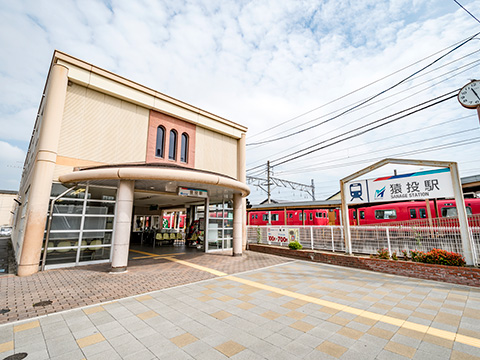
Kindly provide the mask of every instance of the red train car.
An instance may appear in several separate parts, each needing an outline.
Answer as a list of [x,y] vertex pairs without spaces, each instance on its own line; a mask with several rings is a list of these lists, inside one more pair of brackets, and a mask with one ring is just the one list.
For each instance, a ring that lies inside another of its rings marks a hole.
[[[427,205],[425,201],[413,201],[411,202],[403,202],[384,204],[354,209],[349,209],[349,217],[351,225],[365,225],[403,221],[426,218],[428,217]],[[436,200],[437,207],[435,211],[434,201],[429,201],[430,213],[433,218],[438,217],[444,218],[457,216],[456,204],[455,200]],[[480,199],[465,199],[465,203],[467,215],[471,215],[480,214]],[[340,225],[339,209],[335,209],[336,217],[335,224]]]
[[[304,210],[276,210],[270,211],[271,225],[276,225],[280,226],[287,225],[328,225],[328,210],[324,209],[308,209]],[[268,224],[269,216],[269,211],[248,211],[247,225],[255,225],[262,226]]]
[[[425,201],[414,201],[410,202],[401,202],[369,206],[357,208],[349,208],[349,217],[351,225],[365,225],[404,221],[427,218],[428,214]],[[305,225],[310,226],[329,225],[329,210],[325,209],[305,209],[303,210],[274,210],[270,211],[271,225],[283,226],[286,225]],[[433,201],[429,201],[430,207],[430,212],[432,217],[456,217],[457,213],[455,200],[436,200],[436,209]],[[254,225],[263,226],[268,224],[269,211],[259,210],[250,210],[247,214],[247,225]],[[473,215],[480,214],[480,199],[465,199],[465,204],[468,215]],[[335,219],[332,218],[330,224],[340,225],[340,209],[334,209]]]

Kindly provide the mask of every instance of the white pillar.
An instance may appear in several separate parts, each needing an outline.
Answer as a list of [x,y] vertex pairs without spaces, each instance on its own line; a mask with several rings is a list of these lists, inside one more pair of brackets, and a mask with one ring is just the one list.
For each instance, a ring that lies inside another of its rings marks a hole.
[[[246,134],[242,134],[240,138],[237,143],[237,180],[241,182],[246,184]],[[242,198],[242,215],[243,219],[241,220],[242,234],[241,233],[242,239],[242,249],[246,249],[247,236],[246,225],[246,198]]]
[[45,96],[44,112],[39,131],[38,152],[34,166],[28,198],[26,223],[22,249],[19,260],[18,271],[18,276],[28,276],[38,272],[40,256],[44,234],[54,173],[61,127],[65,102],[68,79],[68,68],[56,64],[52,66]]
[[343,230],[345,245],[345,253],[351,255],[352,255],[351,240],[351,232],[350,228],[348,208],[346,191],[345,190],[345,184],[341,179],[340,183],[341,191],[341,213],[340,215],[341,225],[343,225]]
[[457,163],[452,163],[450,166],[451,175],[452,179],[452,183],[456,205],[460,229],[463,252],[467,266],[473,266],[477,265],[477,258],[475,252],[475,248],[471,234],[469,230],[467,216],[461,183],[458,170]]
[[134,197],[134,187],[135,181],[131,180],[120,180],[117,192],[117,202],[115,227],[114,231],[115,235],[112,246],[112,257],[111,272],[125,272],[127,269],[129,249],[131,228],[132,213]]
[[233,199],[233,208],[234,206],[233,215],[233,256],[242,256],[243,242],[243,218],[244,220],[243,211],[243,204],[242,195],[235,193]]

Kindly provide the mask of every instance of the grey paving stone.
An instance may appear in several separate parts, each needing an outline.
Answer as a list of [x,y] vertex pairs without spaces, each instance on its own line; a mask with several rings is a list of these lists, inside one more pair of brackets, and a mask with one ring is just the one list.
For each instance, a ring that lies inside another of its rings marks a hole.
[[52,338],[62,337],[66,335],[71,335],[71,331],[67,324],[62,320],[55,323],[51,323],[44,325],[41,326],[43,335],[45,339],[54,339]]
[[382,350],[377,356],[376,359],[381,360],[406,360],[410,358],[391,352],[386,350]]
[[200,354],[205,352],[208,351],[211,347],[210,345],[201,340],[199,340],[194,342],[183,347],[182,346],[182,350],[194,358],[195,358]]
[[78,349],[65,353],[63,353],[57,356],[52,356],[51,352],[50,354],[50,360],[81,360],[85,358],[85,356],[81,350],[79,349]]
[[123,356],[123,360],[150,360],[158,358],[151,352],[147,349],[144,349],[129,355]]
[[106,341],[102,341],[102,342],[87,346],[81,349],[87,358],[88,359],[94,355],[107,352],[112,353],[116,353],[115,349]]
[[313,349],[313,347],[309,346],[307,346],[296,341],[293,341],[284,346],[282,346],[283,349],[287,351],[294,356],[301,358],[305,356],[310,353]]
[[20,348],[19,350],[15,349],[15,353],[17,353],[24,352],[28,354],[28,358],[34,359],[37,360],[45,360],[50,359],[50,357],[48,353],[46,348],[42,347],[33,347],[31,348]]
[[415,360],[449,360],[451,357],[451,351],[449,348],[447,352],[446,350],[442,355],[434,354],[429,353],[428,351],[418,350],[416,352],[412,359]]
[[53,357],[68,353],[75,351],[79,349],[78,345],[74,338],[72,334],[68,333],[66,335],[48,340],[46,340],[47,349],[51,357]]
[[272,344],[273,345],[281,347],[282,345],[284,346],[293,341],[292,340],[292,339],[286,336],[279,333],[273,333],[273,334],[265,338],[264,340]]
[[9,325],[5,326],[0,326],[0,344],[11,341],[14,339],[13,325]]
[[440,346],[424,341],[419,344],[418,349],[419,350],[426,352],[434,356],[442,356],[446,353],[451,353],[451,349]]
[[86,355],[87,360],[122,360],[122,358],[112,349],[108,349],[110,350],[103,351],[99,353],[97,353]]
[[196,356],[196,360],[222,360],[229,359],[229,358],[218,351],[212,348],[209,348],[208,350]]
[[273,359],[275,354],[279,353],[279,351],[278,347],[267,342],[262,340],[259,340],[253,344],[249,346],[249,350],[254,352],[255,353],[268,359]]

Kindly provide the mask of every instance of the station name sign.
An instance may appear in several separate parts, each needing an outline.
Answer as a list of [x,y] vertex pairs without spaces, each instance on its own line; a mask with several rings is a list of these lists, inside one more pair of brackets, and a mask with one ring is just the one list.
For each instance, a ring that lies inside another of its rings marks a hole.
[[208,193],[207,190],[199,189],[193,189],[189,188],[179,187],[178,190],[178,195],[180,196],[195,197],[206,198],[208,197]]
[[344,188],[347,204],[354,204],[380,202],[398,201],[417,200],[435,198],[450,198],[454,196],[451,176],[449,168],[443,168],[429,171],[425,171],[379,178],[373,179],[351,181],[344,184]]

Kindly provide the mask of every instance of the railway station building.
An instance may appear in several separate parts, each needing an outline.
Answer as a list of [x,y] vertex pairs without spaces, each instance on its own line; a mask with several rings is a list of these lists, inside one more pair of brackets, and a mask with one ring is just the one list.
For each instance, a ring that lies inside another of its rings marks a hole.
[[187,228],[195,224],[199,239],[203,236],[201,251],[231,250],[233,256],[241,255],[246,243],[245,226],[245,197],[249,194],[245,170],[245,141],[247,128],[144,86],[61,52],[55,50],[48,74],[24,166],[15,212],[12,239],[20,276],[28,276],[44,268],[110,262],[113,273],[127,270],[129,248],[132,241],[153,241],[153,246],[160,240],[185,239],[186,234],[179,231],[180,223]]

